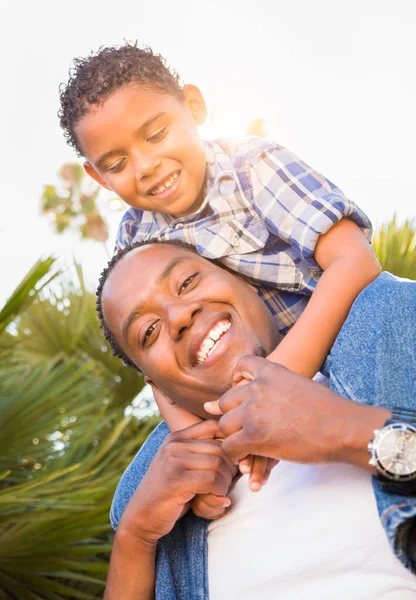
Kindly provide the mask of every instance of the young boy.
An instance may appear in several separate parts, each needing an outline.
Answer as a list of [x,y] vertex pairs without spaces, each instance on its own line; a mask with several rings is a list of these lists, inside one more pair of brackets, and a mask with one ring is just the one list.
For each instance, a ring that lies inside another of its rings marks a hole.
[[[231,141],[202,142],[196,128],[206,120],[206,106],[201,92],[193,85],[182,86],[176,73],[168,69],[163,58],[147,48],[126,45],[119,48],[105,48],[85,59],[77,59],[68,83],[61,91],[60,121],[68,142],[85,160],[85,170],[103,187],[112,190],[130,206],[120,224],[117,240],[117,249],[144,238],[179,239],[194,245],[202,256],[218,260],[255,284],[285,337],[269,358],[304,376],[313,377],[322,365],[356,297],[381,271],[370,249],[371,224],[366,215],[335,186],[283,147],[259,138]],[[159,397],[157,401],[171,429],[178,429],[190,423],[184,416]],[[216,332],[209,332],[197,355],[200,365],[215,350]],[[157,335],[160,321],[156,315],[153,323],[149,323],[149,335]]]

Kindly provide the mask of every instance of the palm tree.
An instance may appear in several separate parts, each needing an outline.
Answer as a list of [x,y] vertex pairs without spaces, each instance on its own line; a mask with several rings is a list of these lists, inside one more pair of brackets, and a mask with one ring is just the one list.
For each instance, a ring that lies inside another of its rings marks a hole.
[[2,450],[0,460],[0,598],[19,600],[61,600],[71,598],[90,599],[102,596],[112,538],[108,514],[113,493],[121,473],[157,421],[155,416],[139,421],[132,416],[125,416],[124,410],[144,384],[141,377],[103,349],[104,345],[98,329],[94,312],[94,296],[84,289],[80,267],[76,269],[78,280],[67,282],[55,268],[52,258],[37,263],[0,312],[0,429],[2,433]]
[[373,248],[383,269],[401,277],[412,279],[416,279],[416,218],[408,219],[401,223],[398,222],[397,215],[394,215],[391,219],[381,226],[375,234],[373,242]]

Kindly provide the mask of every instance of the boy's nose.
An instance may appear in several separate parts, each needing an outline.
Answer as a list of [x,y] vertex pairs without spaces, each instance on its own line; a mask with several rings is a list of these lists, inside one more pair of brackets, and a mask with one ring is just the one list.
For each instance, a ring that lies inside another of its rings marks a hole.
[[155,170],[159,167],[161,163],[161,159],[155,156],[148,154],[139,153],[135,157],[135,176],[137,180],[147,177],[153,174]]

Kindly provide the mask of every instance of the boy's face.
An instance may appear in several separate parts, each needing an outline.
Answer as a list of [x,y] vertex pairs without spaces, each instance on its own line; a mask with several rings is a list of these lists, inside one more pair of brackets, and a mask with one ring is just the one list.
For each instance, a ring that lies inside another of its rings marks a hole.
[[204,150],[196,126],[204,122],[206,112],[204,100],[197,87],[185,86],[183,100],[153,87],[145,87],[132,83],[122,87],[94,108],[77,123],[76,134],[86,160],[85,169],[100,185],[112,190],[130,206],[143,210],[166,213],[176,217],[188,215],[195,211],[202,203],[206,161]]

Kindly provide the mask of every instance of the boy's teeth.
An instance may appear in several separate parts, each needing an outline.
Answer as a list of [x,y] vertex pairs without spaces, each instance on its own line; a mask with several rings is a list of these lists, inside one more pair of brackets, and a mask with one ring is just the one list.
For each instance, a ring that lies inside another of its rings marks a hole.
[[202,343],[198,352],[197,353],[197,360],[198,364],[202,364],[206,359],[212,352],[218,341],[223,334],[229,330],[231,324],[228,320],[224,320],[217,323],[210,331],[205,339]]
[[167,189],[171,187],[171,186],[176,180],[178,176],[178,173],[174,173],[165,183],[165,184],[155,189],[150,192],[151,195],[156,195],[161,193]]

